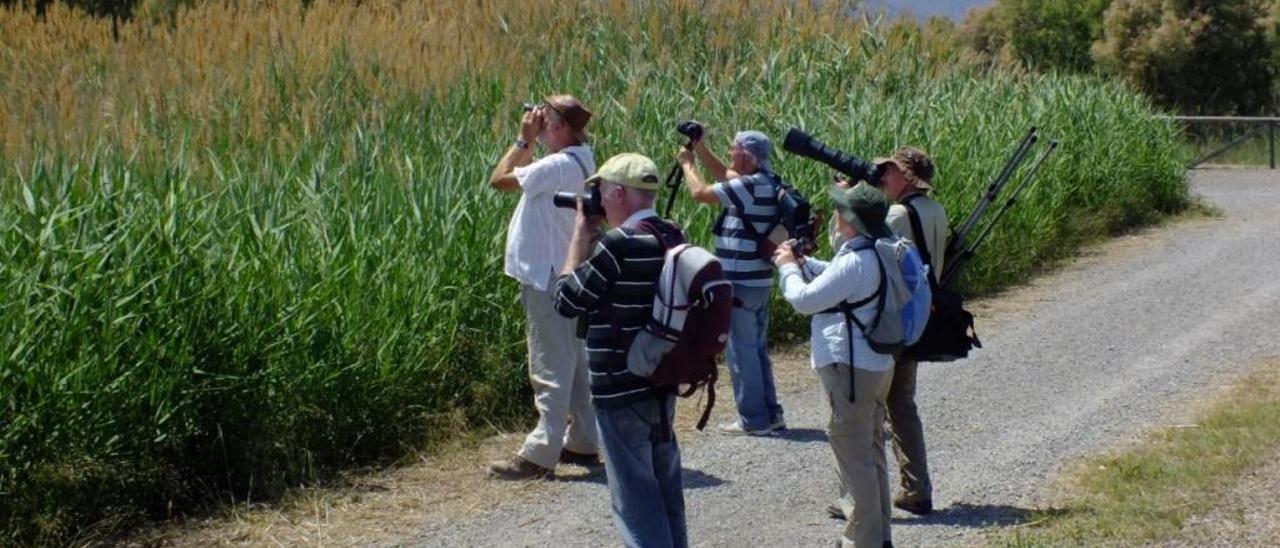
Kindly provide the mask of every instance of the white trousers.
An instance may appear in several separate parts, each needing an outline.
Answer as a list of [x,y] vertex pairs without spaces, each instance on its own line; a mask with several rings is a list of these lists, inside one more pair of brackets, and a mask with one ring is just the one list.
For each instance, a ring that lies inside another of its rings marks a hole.
[[590,399],[589,382],[590,378],[584,341],[576,337],[576,320],[564,318],[555,311],[552,292],[540,291],[529,285],[522,285],[522,301],[525,309],[530,381],[534,391],[534,402],[539,414],[537,426],[529,433],[519,454],[522,458],[548,469],[555,469],[562,448],[585,454],[598,454],[598,434]]

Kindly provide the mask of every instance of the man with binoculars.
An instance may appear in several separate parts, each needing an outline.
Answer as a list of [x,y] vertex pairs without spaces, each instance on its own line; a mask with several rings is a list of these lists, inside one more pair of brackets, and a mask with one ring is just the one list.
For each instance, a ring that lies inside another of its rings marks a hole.
[[[570,95],[555,95],[536,105],[526,105],[519,136],[494,169],[489,184],[498,191],[522,194],[508,226],[503,272],[522,284],[521,300],[525,309],[530,382],[534,390],[539,422],[512,459],[492,463],[488,469],[492,477],[507,479],[549,478],[559,462],[590,466],[599,465],[597,429],[590,401],[587,359],[582,341],[576,337],[576,322],[558,315],[554,307],[554,281],[567,253],[574,226],[574,210],[555,207],[554,196],[557,192],[579,193],[596,168],[586,129],[592,113],[579,101]],[[548,153],[535,161],[532,147],[536,140]]]

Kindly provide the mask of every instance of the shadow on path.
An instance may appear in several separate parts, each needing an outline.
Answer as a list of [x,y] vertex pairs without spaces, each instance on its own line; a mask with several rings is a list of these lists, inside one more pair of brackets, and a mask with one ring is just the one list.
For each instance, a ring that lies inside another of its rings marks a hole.
[[828,443],[828,438],[826,432],[820,429],[804,428],[791,428],[775,433],[773,437],[801,443]]
[[[720,486],[728,482],[720,478],[695,469],[682,468],[682,480],[684,489],[695,489]],[[607,476],[605,472],[605,468],[602,466],[597,469],[586,472],[569,475],[557,475],[554,481],[568,483],[584,483],[597,484],[603,486],[607,486]]]
[[1044,518],[1064,515],[1068,511],[1063,509],[1030,509],[1007,505],[955,503],[945,508],[939,509],[928,515],[903,518],[896,517],[891,521],[896,525],[938,525],[977,528],[1017,525]]

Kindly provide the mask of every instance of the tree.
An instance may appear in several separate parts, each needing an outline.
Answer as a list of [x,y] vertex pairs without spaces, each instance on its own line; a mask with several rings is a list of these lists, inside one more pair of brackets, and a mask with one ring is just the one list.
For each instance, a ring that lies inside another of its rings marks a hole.
[[1103,16],[1112,0],[998,0],[994,5],[969,12],[963,32],[965,39],[974,49],[994,59],[1005,58],[1014,60],[1025,67],[1041,71],[1057,69],[1073,71],[1085,71],[1092,68],[1091,45],[1101,35]]
[[1277,68],[1267,21],[1268,5],[1276,0],[1115,0],[1105,14],[1102,39],[1094,44],[1092,51],[1095,62],[1106,71],[1124,77],[1163,104],[1175,107],[1184,113],[1255,114],[1273,107],[1273,89]]

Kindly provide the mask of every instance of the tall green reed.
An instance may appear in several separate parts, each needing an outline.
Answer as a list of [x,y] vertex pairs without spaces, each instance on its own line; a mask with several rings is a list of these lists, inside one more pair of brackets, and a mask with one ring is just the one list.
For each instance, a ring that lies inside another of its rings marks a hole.
[[[515,199],[487,189],[488,170],[516,132],[519,100],[559,91],[576,93],[597,113],[592,124],[598,161],[623,151],[643,151],[662,165],[675,161],[674,121],[693,116],[709,124],[711,147],[724,150],[736,129],[758,128],[777,138],[796,125],[846,150],[869,157],[912,143],[936,156],[938,193],[954,220],[966,213],[1030,124],[1064,145],[971,265],[962,282],[972,292],[990,292],[1024,278],[1046,261],[1069,255],[1082,241],[1183,208],[1186,191],[1176,128],[1153,117],[1149,101],[1110,83],[1074,76],[1026,76],[991,73],[908,25],[887,25],[842,30],[784,18],[768,21],[701,13],[678,2],[658,3],[666,17],[628,7],[562,12],[574,29],[529,52],[524,73],[471,72],[434,94],[400,90],[391,72],[378,76],[355,50],[336,48],[319,80],[304,80],[287,52],[242,74],[244,94],[223,94],[211,116],[161,109],[146,112],[147,147],[128,149],[107,139],[86,150],[44,141],[28,161],[0,159],[0,406],[0,520],[10,542],[58,542],[93,532],[84,524],[192,509],[210,501],[267,496],[343,467],[380,462],[478,425],[510,425],[529,416],[517,285],[500,273],[504,232]],[[779,153],[776,168],[825,207],[820,193],[830,174],[822,166]],[[709,245],[713,209],[680,198],[675,214],[696,241]],[[779,338],[799,336],[808,324],[778,306],[774,316]],[[260,111],[242,99],[265,80],[276,98]],[[306,97],[310,110],[290,107]]]

